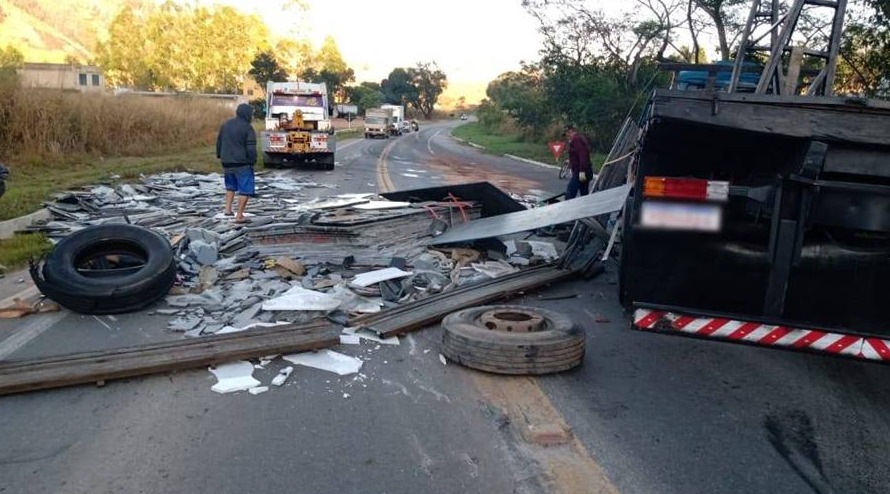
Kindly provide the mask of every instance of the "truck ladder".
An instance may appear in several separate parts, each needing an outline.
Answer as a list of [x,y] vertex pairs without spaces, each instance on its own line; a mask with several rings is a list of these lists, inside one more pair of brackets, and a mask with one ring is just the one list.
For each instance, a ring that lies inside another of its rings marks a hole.
[[[799,87],[800,71],[804,56],[819,60],[821,67],[818,73],[809,80],[806,95],[832,96],[840,39],[847,0],[796,0],[784,14],[779,15],[779,0],[753,0],[752,5],[741,39],[728,92],[736,92],[744,63],[750,57],[758,53],[768,53],[769,57],[755,92],[759,94],[796,95],[800,93]],[[799,20],[807,7],[828,8],[833,10],[830,33],[823,51],[793,45],[793,36]],[[769,46],[758,45],[767,36],[771,37]]]

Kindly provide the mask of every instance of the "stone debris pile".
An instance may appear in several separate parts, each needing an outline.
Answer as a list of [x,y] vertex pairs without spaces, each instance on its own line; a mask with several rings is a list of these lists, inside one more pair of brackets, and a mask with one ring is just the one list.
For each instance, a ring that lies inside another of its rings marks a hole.
[[321,318],[343,324],[354,315],[367,314],[555,260],[559,255],[552,241],[519,240],[488,242],[484,250],[461,248],[429,248],[425,241],[455,224],[479,218],[481,207],[472,201],[393,201],[371,194],[334,194],[335,186],[288,175],[257,174],[257,195],[249,205],[250,224],[236,224],[222,213],[222,177],[218,174],[167,173],[143,178],[141,183],[97,186],[57,194],[45,204],[53,219],[30,228],[56,241],[84,228],[115,223],[139,225],[165,235],[174,249],[177,268],[176,281],[162,303],[151,307],[154,314],[169,317],[168,329],[191,337],[241,331],[259,324],[302,323]]

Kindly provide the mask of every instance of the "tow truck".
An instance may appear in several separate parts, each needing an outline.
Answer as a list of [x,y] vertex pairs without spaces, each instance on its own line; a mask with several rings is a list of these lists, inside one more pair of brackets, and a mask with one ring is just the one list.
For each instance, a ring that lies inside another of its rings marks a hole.
[[265,167],[275,168],[291,165],[310,165],[327,170],[334,170],[336,141],[332,122],[328,113],[328,96],[325,83],[291,82],[276,82],[270,81],[267,85],[267,114],[262,139],[263,158]]

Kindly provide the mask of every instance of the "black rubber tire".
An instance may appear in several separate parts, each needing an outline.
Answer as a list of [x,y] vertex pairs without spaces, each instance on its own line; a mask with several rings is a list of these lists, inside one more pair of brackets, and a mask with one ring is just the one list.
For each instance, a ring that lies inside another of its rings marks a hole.
[[335,169],[335,159],[334,155],[328,155],[318,158],[318,166],[323,170],[330,171]]
[[[492,373],[516,375],[540,375],[568,370],[581,364],[585,353],[585,333],[566,316],[549,310],[522,306],[501,305],[473,307],[449,314],[442,321],[443,334],[441,348],[442,354],[450,360],[471,368]],[[480,316],[492,310],[507,311],[534,311],[544,318],[543,330],[532,332],[512,332],[488,329],[480,321]]]
[[561,179],[567,179],[571,174],[568,163],[567,159],[561,166],[558,174],[558,178]]
[[[41,270],[36,262],[31,265],[31,275],[41,292],[61,305],[73,311],[86,314],[111,314],[131,312],[141,309],[155,302],[166,294],[175,281],[176,265],[172,248],[166,238],[150,229],[134,225],[114,224],[89,227],[74,233],[61,240],[46,257]],[[132,257],[141,260],[143,264],[139,267],[117,273],[111,272],[99,277],[86,275],[77,269],[86,259],[113,254]]]

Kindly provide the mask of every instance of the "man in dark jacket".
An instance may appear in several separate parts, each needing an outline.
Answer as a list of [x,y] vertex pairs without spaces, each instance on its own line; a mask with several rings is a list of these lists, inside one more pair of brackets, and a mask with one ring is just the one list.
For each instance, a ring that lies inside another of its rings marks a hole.
[[247,104],[240,104],[237,108],[235,117],[225,122],[221,127],[218,134],[216,146],[216,157],[221,160],[224,172],[224,182],[226,190],[225,203],[225,216],[233,216],[233,204],[236,193],[239,197],[237,208],[234,214],[235,223],[245,223],[250,221],[243,216],[249,197],[255,196],[254,167],[256,160],[256,135],[251,123],[253,115],[253,108]]
[[565,127],[565,134],[568,140],[568,151],[569,165],[571,172],[571,177],[568,184],[566,194],[566,200],[575,198],[577,195],[584,196],[588,194],[590,181],[593,176],[592,165],[590,159],[591,150],[588,141],[570,124]]

